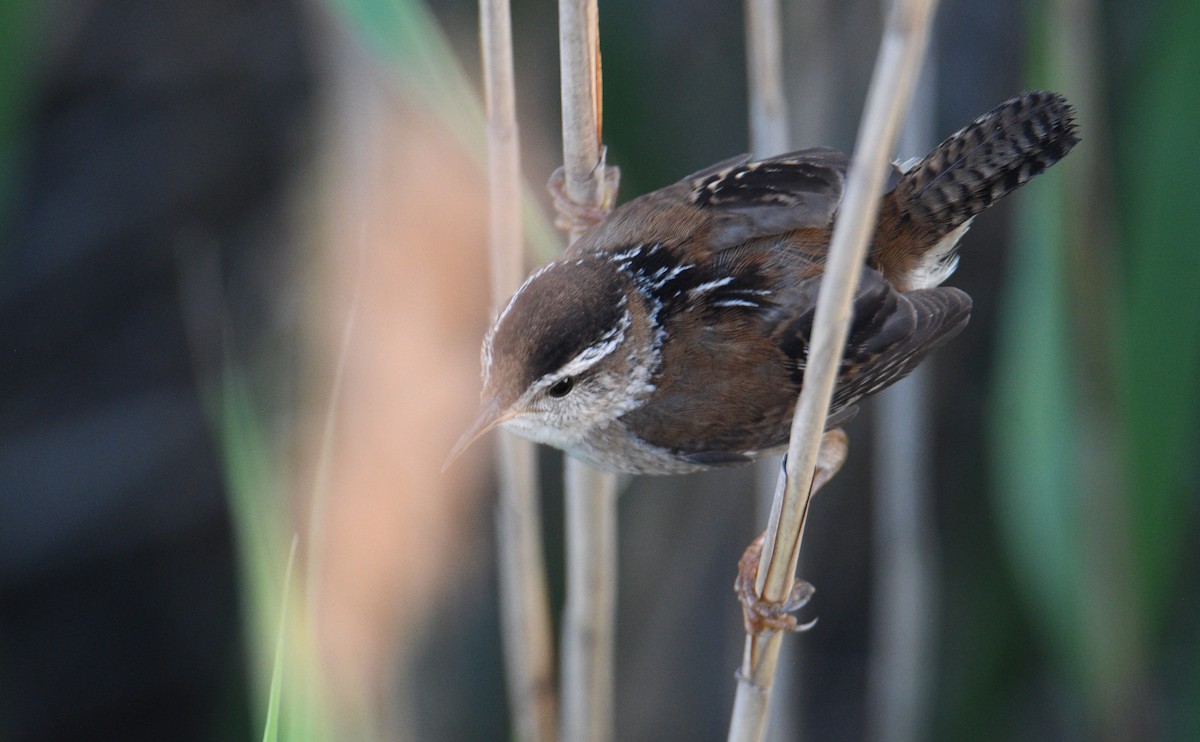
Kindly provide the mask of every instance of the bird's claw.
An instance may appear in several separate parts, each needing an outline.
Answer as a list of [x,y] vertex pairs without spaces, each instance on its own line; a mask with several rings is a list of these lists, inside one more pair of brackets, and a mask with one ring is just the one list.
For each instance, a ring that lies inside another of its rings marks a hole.
[[602,165],[603,179],[601,205],[582,204],[576,201],[567,193],[565,171],[561,166],[552,173],[547,186],[556,210],[555,226],[563,232],[583,232],[602,222],[610,213],[614,205],[620,177],[620,170],[616,167]]
[[734,589],[743,608],[743,619],[746,632],[752,636],[773,631],[804,632],[816,625],[817,618],[801,624],[793,614],[808,603],[815,591],[811,584],[803,581],[796,582],[787,598],[779,603],[767,601],[757,594],[755,584],[763,547],[765,534],[761,534],[745,551],[738,564],[738,573]]

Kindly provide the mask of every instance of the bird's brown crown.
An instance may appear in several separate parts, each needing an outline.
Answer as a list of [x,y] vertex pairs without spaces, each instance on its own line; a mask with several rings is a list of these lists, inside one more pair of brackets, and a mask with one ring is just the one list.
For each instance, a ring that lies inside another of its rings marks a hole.
[[594,258],[555,261],[534,274],[514,296],[500,314],[484,347],[484,369],[488,382],[506,403],[511,403],[534,383],[554,373],[588,349],[597,346],[619,326],[625,313],[623,293],[619,275]]

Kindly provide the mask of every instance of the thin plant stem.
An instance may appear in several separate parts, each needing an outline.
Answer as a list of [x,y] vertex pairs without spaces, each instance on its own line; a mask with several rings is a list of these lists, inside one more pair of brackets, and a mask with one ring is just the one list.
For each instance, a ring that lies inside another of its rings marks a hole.
[[[866,255],[867,242],[877,218],[880,196],[891,152],[924,55],[935,4],[934,0],[896,0],[889,14],[866,103],[840,213],[835,224],[826,269],[818,297],[803,386],[792,425],[785,483],[773,505],[756,587],[758,593],[766,602],[781,603],[792,590],[819,447],[851,318],[853,296]],[[778,631],[747,635],[729,734],[730,741],[762,740],[765,734],[766,720],[782,636]]]
[[752,152],[759,157],[778,154],[789,149],[788,110],[784,87],[782,44],[782,26],[779,0],[744,0],[745,15],[749,101],[750,144]]
[[[751,152],[758,158],[791,150],[782,43],[783,25],[779,0],[745,0],[744,7],[747,63],[749,144]],[[770,511],[780,464],[777,456],[757,461],[754,472],[756,483],[756,511],[764,518]],[[799,709],[796,703],[774,705],[770,720],[771,740],[799,740]],[[784,673],[777,679],[778,691],[789,697],[796,698],[798,685],[794,673]],[[798,650],[794,642],[781,651],[791,656]]]
[[[500,484],[496,517],[501,616],[509,702],[515,738],[535,742],[553,742],[556,732],[556,702],[553,689],[553,641],[550,619],[534,444],[502,431],[496,443]],[[508,0],[480,0],[481,39],[487,121],[489,196],[489,247],[493,307],[498,306],[519,287],[525,272],[523,238],[518,124],[516,119],[510,6]]]
[[873,532],[876,551],[873,561],[871,630],[867,683],[866,740],[908,742],[926,738],[931,684],[930,656],[936,629],[937,572],[930,523],[930,419],[928,404],[931,377],[926,366],[921,366],[899,384],[882,392],[876,404],[873,480],[874,498]]
[[[582,205],[603,206],[607,201],[604,155],[601,136],[602,116],[598,15],[597,0],[559,0],[559,29],[561,78],[563,155],[566,193],[571,200]],[[574,242],[584,231],[585,225],[573,224],[569,241]]]
[[[615,475],[600,472],[569,456],[565,458],[565,493],[567,594],[562,637],[561,692],[562,704],[561,737],[572,742],[602,742],[613,738],[617,544],[617,484]],[[600,207],[611,203],[610,179],[606,177],[601,134],[601,83],[597,0],[559,0],[559,13],[564,183],[567,197],[577,204]],[[584,226],[573,222],[570,237],[573,242],[583,231]]]
[[614,738],[615,623],[617,568],[617,495],[616,478],[567,456],[565,513],[567,559],[566,570],[567,589],[562,644],[562,739],[571,742],[600,742]]
[[[932,679],[929,658],[935,634],[938,574],[931,522],[931,439],[929,401],[932,380],[929,365],[922,365],[906,378],[879,394],[874,422],[873,521],[875,552],[872,581],[870,654],[868,664],[866,736],[867,740],[907,742],[926,738]],[[901,132],[898,148],[900,161],[925,155],[934,145],[935,86],[932,65],[927,61],[920,75],[912,105]]]

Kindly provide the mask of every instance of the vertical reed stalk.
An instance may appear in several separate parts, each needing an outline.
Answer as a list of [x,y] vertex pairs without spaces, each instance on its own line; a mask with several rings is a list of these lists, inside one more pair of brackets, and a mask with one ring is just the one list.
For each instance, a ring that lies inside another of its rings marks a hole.
[[[928,365],[922,365],[900,382],[882,392],[877,399],[874,425],[873,522],[875,549],[872,592],[871,637],[867,690],[867,740],[909,742],[926,738],[932,678],[928,660],[935,633],[938,570],[932,542],[931,422],[929,408],[931,378]],[[935,145],[933,119],[936,89],[930,64],[924,64],[910,110],[902,129],[898,148],[899,160],[923,156]]]
[[782,26],[779,0],[745,0],[745,14],[749,102],[750,146],[757,157],[779,154],[789,149],[788,109],[785,95],[782,50]]
[[[747,61],[750,150],[756,157],[775,155],[791,149],[782,44],[783,26],[779,0],[745,0],[744,7]],[[772,457],[755,462],[756,514],[765,518],[771,509],[779,467],[778,458]],[[799,712],[797,704],[775,704],[770,719],[771,739],[799,741]],[[793,698],[798,695],[795,674],[785,672],[777,681],[779,692]],[[793,643],[783,650],[788,655],[794,654],[797,648]]]
[[565,460],[566,499],[565,503],[567,596],[562,637],[561,695],[563,710],[561,737],[565,742],[603,742],[614,738],[615,625],[617,578],[617,489],[614,475],[600,471],[568,456]]
[[[616,581],[617,559],[617,492],[615,475],[597,471],[569,456],[565,460],[565,493],[567,593],[562,640],[561,692],[562,702],[562,738],[570,742],[602,742],[613,737]],[[574,203],[599,207],[611,203],[601,138],[601,79],[597,1],[593,0],[559,0],[559,16],[564,177],[566,194]],[[583,232],[583,225],[573,223],[569,238],[573,241]]]
[[[535,742],[552,742],[555,738],[556,713],[553,689],[552,642],[541,528],[541,519],[534,444],[500,431],[496,448],[500,478],[500,490],[496,518],[503,635],[509,699],[515,738]],[[480,0],[481,40],[487,120],[489,199],[489,247],[493,307],[497,307],[518,289],[525,273],[523,246],[518,128],[516,119],[510,6],[508,0]]]
[[[803,385],[792,426],[785,481],[773,506],[756,587],[760,596],[767,601],[781,603],[792,590],[819,446],[851,317],[853,295],[864,263],[868,239],[877,216],[882,186],[901,120],[911,94],[923,58],[935,4],[934,0],[896,0],[889,14],[871,84],[840,211],[833,233],[826,270],[818,297],[811,344]],[[731,742],[763,739],[782,635],[777,632],[747,635],[729,734]]]

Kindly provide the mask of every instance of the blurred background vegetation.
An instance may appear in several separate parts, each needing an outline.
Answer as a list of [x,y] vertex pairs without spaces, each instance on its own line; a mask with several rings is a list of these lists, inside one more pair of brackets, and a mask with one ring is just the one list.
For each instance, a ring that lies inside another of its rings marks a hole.
[[[465,0],[127,0],[123,2],[6,0],[0,9],[0,740],[257,739],[274,712],[282,739],[506,739],[486,450],[442,476],[440,463],[474,406],[486,295],[476,5]],[[1200,248],[1200,53],[1200,4],[1188,1],[1038,0],[1022,3],[943,2],[927,74],[928,139],[938,140],[1022,88],[1058,89],[1077,104],[1083,142],[1063,164],[976,220],[952,283],[975,297],[972,326],[931,361],[928,536],[930,595],[917,618],[934,637],[918,672],[918,739],[1200,739]],[[622,499],[617,731],[620,739],[723,739],[741,645],[740,616],[730,590],[736,558],[764,522],[754,511],[752,475],[748,471],[634,481]],[[602,0],[606,140],[627,198],[748,148],[742,6],[733,1]],[[874,463],[871,404],[851,429],[851,461],[814,506],[801,573],[817,586],[818,628],[793,642],[790,739],[894,739],[867,690],[875,659],[870,620],[888,616],[870,581],[890,555],[872,534]],[[785,56],[795,145],[850,148],[880,32],[878,1],[783,0]],[[514,0],[518,95],[531,203],[548,204],[541,186],[558,161],[556,13],[552,3]],[[546,528],[556,606],[562,601],[558,461],[544,455]],[[560,244],[541,219],[531,218],[531,248],[542,260]],[[300,546],[287,598],[284,576],[293,535]]]

